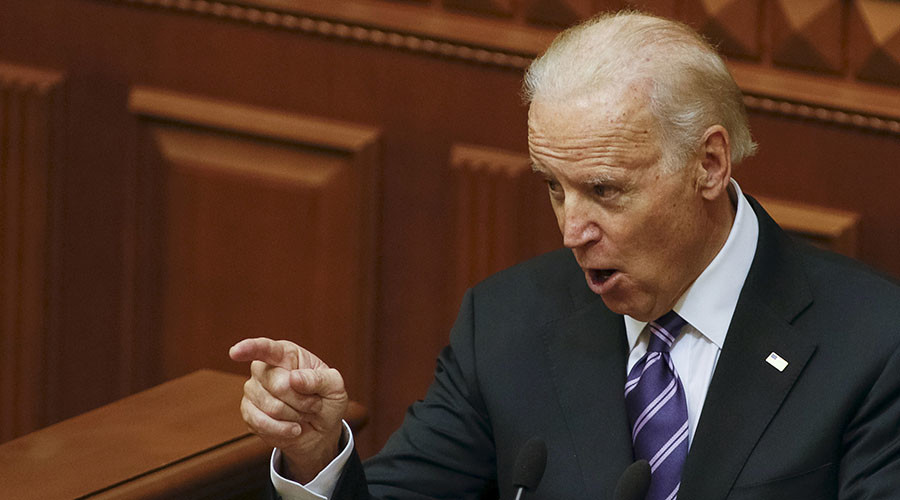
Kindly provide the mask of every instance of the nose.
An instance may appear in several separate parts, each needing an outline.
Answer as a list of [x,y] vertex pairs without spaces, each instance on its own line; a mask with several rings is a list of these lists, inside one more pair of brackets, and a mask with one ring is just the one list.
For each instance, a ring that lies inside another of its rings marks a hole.
[[563,213],[560,222],[560,227],[563,237],[564,245],[569,248],[575,248],[584,246],[595,242],[599,240],[602,234],[599,226],[589,215],[589,213],[576,203],[568,203],[563,207]]

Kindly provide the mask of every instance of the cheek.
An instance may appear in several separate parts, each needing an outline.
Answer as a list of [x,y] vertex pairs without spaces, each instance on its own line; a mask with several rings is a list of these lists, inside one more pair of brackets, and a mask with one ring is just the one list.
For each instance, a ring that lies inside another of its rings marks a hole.
[[671,226],[663,216],[653,216],[649,217],[632,219],[616,226],[618,230],[614,234],[610,234],[610,240],[614,241],[620,250],[626,257],[631,265],[631,271],[639,275],[657,275],[666,271],[666,267],[671,264],[667,255],[670,251],[673,235]]
[[564,233],[565,215],[562,205],[554,200],[551,195],[550,200],[551,206],[557,221],[558,227],[561,233]]

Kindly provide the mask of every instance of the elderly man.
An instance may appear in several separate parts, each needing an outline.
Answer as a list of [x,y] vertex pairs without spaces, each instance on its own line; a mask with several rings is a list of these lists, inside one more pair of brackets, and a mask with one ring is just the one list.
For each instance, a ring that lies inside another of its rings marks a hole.
[[348,401],[340,375],[310,353],[289,342],[252,338],[232,347],[232,358],[253,363],[241,408],[251,428],[275,448],[272,463],[273,483],[284,498],[511,498],[514,461],[524,442],[536,435],[546,442],[548,453],[545,476],[531,498],[560,499],[610,498],[619,476],[635,459],[647,459],[653,472],[647,498],[695,500],[732,499],[888,499],[900,494],[900,288],[846,259],[792,241],[731,178],[732,165],[754,152],[739,91],[716,52],[687,26],[650,16],[627,13],[596,18],[563,32],[527,72],[525,89],[529,102],[529,147],[535,170],[545,181],[566,247],[493,276],[468,292],[426,398],[411,407],[403,424],[379,454],[362,466],[353,450],[352,435],[340,419]]

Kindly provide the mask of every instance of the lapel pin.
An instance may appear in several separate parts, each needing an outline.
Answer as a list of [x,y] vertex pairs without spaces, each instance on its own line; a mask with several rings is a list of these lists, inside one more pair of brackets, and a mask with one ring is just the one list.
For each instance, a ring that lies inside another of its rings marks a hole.
[[766,358],[766,362],[775,368],[782,373],[789,363],[785,359],[780,357],[777,353],[773,352]]

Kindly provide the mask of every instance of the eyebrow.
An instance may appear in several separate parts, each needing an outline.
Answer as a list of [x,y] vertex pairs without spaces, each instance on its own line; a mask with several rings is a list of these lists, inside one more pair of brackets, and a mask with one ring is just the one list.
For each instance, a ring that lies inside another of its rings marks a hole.
[[549,171],[543,167],[532,161],[530,164],[532,172],[546,176],[550,176],[551,175]]
[[[624,187],[631,187],[634,183],[634,179],[624,179],[608,173],[596,173],[587,175],[583,178],[576,176],[572,180],[582,185],[588,186],[599,185],[616,185]],[[555,179],[555,175],[547,169],[536,162],[530,162],[532,172],[547,179]]]
[[584,179],[583,182],[590,184],[606,184],[619,181],[613,176],[608,174],[599,174],[597,175],[593,175]]

